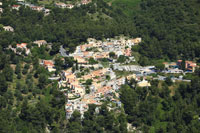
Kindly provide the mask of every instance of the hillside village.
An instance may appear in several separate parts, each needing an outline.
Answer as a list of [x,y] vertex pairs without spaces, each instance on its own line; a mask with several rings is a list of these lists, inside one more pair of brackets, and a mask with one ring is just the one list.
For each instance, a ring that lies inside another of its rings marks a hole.
[[[122,85],[131,80],[136,82],[138,87],[151,87],[149,77],[154,80],[159,80],[163,81],[167,78],[163,76],[159,76],[156,78],[152,78],[148,75],[156,74],[158,72],[155,66],[147,66],[143,67],[138,65],[133,65],[129,63],[136,62],[135,58],[132,53],[132,47],[138,45],[142,42],[142,38],[139,37],[134,39],[126,37],[117,37],[115,38],[108,38],[103,41],[92,38],[88,38],[85,44],[78,45],[73,53],[67,53],[61,46],[60,51],[61,57],[72,57],[75,62],[74,66],[62,71],[56,76],[54,73],[49,79],[58,81],[58,89],[65,94],[66,98],[65,111],[66,109],[66,117],[68,120],[76,109],[81,113],[81,117],[83,117],[84,112],[88,110],[88,105],[91,104],[101,105],[105,101],[110,101],[120,108],[121,107],[121,103],[119,99],[119,92],[121,85]],[[195,68],[198,67],[197,64],[191,61],[185,61],[185,71],[179,69],[181,65],[182,60],[178,60],[177,62],[163,62],[165,69],[161,72],[166,73],[178,73],[183,74],[187,72],[194,72]],[[17,54],[26,56],[32,53],[29,44],[22,42],[13,47],[10,44],[9,48]],[[51,73],[56,72],[55,61],[53,60],[41,60],[39,64],[43,66]],[[36,40],[32,42],[35,46],[39,47],[44,46],[51,48],[52,43],[49,43],[45,40]],[[3,29],[9,32],[14,32],[14,29],[10,26],[4,26]],[[190,80],[186,80],[182,78],[170,78],[174,81],[181,81],[190,82]],[[129,75],[117,75],[115,71],[124,72],[129,72]],[[107,65],[102,64],[102,60],[107,61]],[[120,58],[124,60],[121,63],[119,60]]]
[[[143,66],[129,64],[130,62],[134,62],[136,61],[132,53],[132,46],[138,45],[142,42],[142,38],[139,37],[134,39],[126,37],[119,37],[115,38],[108,38],[104,40],[97,40],[93,38],[88,38],[87,43],[77,46],[74,52],[69,54],[64,53],[66,57],[72,57],[76,63],[71,67],[66,70],[62,70],[58,75],[48,78],[51,80],[58,80],[58,89],[64,93],[66,97],[66,102],[65,106],[66,114],[66,118],[69,119],[74,111],[77,110],[81,112],[82,118],[84,113],[88,109],[88,105],[91,104],[101,105],[104,101],[108,100],[114,103],[119,107],[121,107],[121,103],[119,99],[119,91],[120,87],[128,81],[133,80],[137,83],[136,85],[140,87],[150,87],[151,85],[147,77],[158,72],[155,66],[149,66],[141,67]],[[179,60],[176,62],[163,62],[165,69],[160,72],[167,73],[179,73],[194,72],[196,67],[198,67],[197,64],[191,61],[185,61],[185,70],[181,70],[180,67],[183,61]],[[18,5],[12,5],[12,10],[18,10],[22,6],[30,7],[33,10],[37,11],[42,12],[46,15],[50,14],[50,10],[42,6],[38,6],[28,3],[27,3],[22,0],[18,0]],[[13,47],[10,44],[9,48],[15,53],[19,55],[27,55],[31,54],[31,50],[27,42],[22,42]],[[50,72],[56,72],[55,64],[55,60],[41,60],[39,64],[43,66]],[[75,6],[85,5],[91,2],[87,0],[80,1],[82,2],[75,5],[62,3],[55,3],[55,6],[59,8],[67,8],[71,9]],[[38,40],[31,42],[39,47],[44,46],[48,46],[50,49],[52,45],[45,40]],[[15,32],[14,28],[10,26],[3,26],[3,30],[10,32]],[[122,73],[126,71],[130,73],[127,75],[117,75],[115,71],[121,71]],[[185,80],[181,78],[172,78],[175,83],[176,80],[190,82],[189,80]],[[158,76],[157,80],[164,80],[167,78],[163,76]],[[106,66],[100,61],[105,60],[108,62],[108,65]],[[4,12],[2,8],[0,8],[0,12]],[[121,63],[119,60],[121,57],[123,60]],[[0,2],[0,7],[2,4]],[[62,51],[61,54],[62,57]]]
[[120,132],[124,133],[133,132],[198,132],[200,129],[200,71],[199,42],[198,21],[200,2],[186,0],[184,1],[174,0],[162,1],[150,0],[73,0],[53,0],[0,0],[0,97],[0,132],[71,132],[75,133],[96,132]]
[[[126,84],[126,82],[132,80],[136,81],[138,87],[150,87],[151,85],[148,79],[149,75],[157,73],[155,66],[148,66],[144,67],[137,65],[124,65],[116,60],[121,56],[130,58],[128,60],[136,61],[132,55],[131,47],[135,45],[139,45],[142,40],[141,38],[129,39],[122,37],[119,39],[108,39],[105,41],[101,41],[91,38],[88,39],[88,43],[81,45],[77,46],[75,52],[68,55],[68,57],[73,57],[76,62],[73,67],[66,70],[62,70],[59,77],[55,78],[57,81],[59,78],[59,88],[65,95],[67,100],[65,106],[67,119],[69,119],[74,111],[79,110],[83,117],[84,112],[88,110],[88,105],[91,104],[101,105],[103,101],[109,100],[117,105],[115,106],[121,107],[121,103],[119,99],[119,95],[118,93],[121,85]],[[165,68],[162,72],[167,73],[178,73],[193,72],[197,65],[190,61],[186,61],[186,71],[179,69],[180,64],[181,60],[178,60],[177,63],[170,63],[164,62]],[[56,71],[53,60],[43,60],[41,64],[50,72]],[[118,76],[115,72],[117,71],[127,71],[131,73],[127,75]],[[109,66],[104,66],[98,60],[105,59],[109,61]],[[172,78],[173,81],[181,81],[190,82],[190,80],[185,80],[181,78]],[[164,80],[167,78],[162,76],[158,76],[157,80]],[[114,58],[113,56],[111,53],[114,53]]]

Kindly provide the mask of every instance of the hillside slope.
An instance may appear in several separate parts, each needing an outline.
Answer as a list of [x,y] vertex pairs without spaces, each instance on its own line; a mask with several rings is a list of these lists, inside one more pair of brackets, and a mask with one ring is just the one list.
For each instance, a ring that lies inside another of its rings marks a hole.
[[134,20],[137,30],[137,34],[143,38],[145,42],[141,46],[139,51],[141,54],[150,58],[168,58],[173,60],[183,58],[190,59],[194,59],[199,58],[200,52],[200,37],[199,39],[200,33],[200,13],[199,9],[200,7],[200,3],[196,0],[184,0],[186,1],[178,0],[167,0],[163,1],[157,0],[143,0],[140,5],[140,13],[135,16]]

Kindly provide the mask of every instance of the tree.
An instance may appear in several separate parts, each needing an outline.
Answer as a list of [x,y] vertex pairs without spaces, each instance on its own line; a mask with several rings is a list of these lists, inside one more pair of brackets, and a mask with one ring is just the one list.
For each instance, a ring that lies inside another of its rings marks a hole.
[[[74,63],[74,62],[73,58],[69,57],[65,57],[64,59],[64,63],[66,67],[67,68],[72,67]],[[76,63],[77,65],[77,62]]]
[[21,73],[21,64],[19,62],[16,66],[15,70],[15,74],[17,74]]
[[53,96],[52,100],[50,102],[52,106],[53,107],[59,109],[64,107],[65,101],[65,97],[63,93],[57,90],[54,90],[52,94]]
[[165,83],[169,86],[171,86],[173,83],[170,77],[167,77],[165,81]]
[[119,119],[120,127],[119,125],[120,132],[125,133],[127,132],[127,121],[126,117],[124,113],[120,113],[119,117],[118,115],[118,121]]
[[185,60],[184,58],[181,63],[180,69],[184,70],[185,72],[186,67],[185,69],[186,65]]
[[163,63],[157,63],[155,66],[155,68],[159,71],[160,71],[164,70],[165,66]]
[[28,121],[28,118],[30,114],[28,104],[28,102],[26,98],[23,102],[21,109],[21,111],[20,115],[19,115],[22,120]]
[[60,43],[54,43],[52,46],[52,48],[50,52],[51,55],[54,55],[58,53],[61,45]]
[[114,52],[110,52],[109,55],[110,58],[114,58],[116,56]]
[[64,64],[63,60],[61,58],[57,58],[55,59],[55,63],[56,71],[59,72],[60,72],[60,71],[62,68]]
[[110,80],[110,76],[108,75],[106,75],[106,80],[110,81],[108,80]]
[[41,74],[39,77],[39,81],[38,86],[40,89],[44,89],[45,87],[48,83],[48,79],[46,74]]
[[5,76],[6,80],[12,82],[13,80],[13,69],[9,66],[11,65],[6,65],[6,66],[3,70],[3,75]]
[[121,54],[117,60],[117,62],[124,63],[125,63],[125,62],[127,58],[126,56],[122,55]]
[[141,66],[145,66],[149,64],[149,62],[148,58],[144,56],[140,56],[139,61],[139,63]]
[[91,85],[93,81],[92,79],[87,79],[85,83],[85,85]]
[[89,60],[89,64],[93,64],[91,65],[96,64],[99,63],[95,60],[94,59],[94,58],[90,57],[92,58],[89,58],[88,62]]
[[30,66],[29,64],[25,64],[22,72],[24,75],[27,74],[28,70]]
[[133,108],[137,102],[138,98],[137,99],[137,95],[132,88],[131,88],[127,85],[122,85],[121,89],[120,90],[120,99],[121,101],[124,105],[125,112],[129,115],[132,115],[133,111]]
[[0,74],[0,95],[2,95],[7,91],[8,85],[5,78],[3,74]]

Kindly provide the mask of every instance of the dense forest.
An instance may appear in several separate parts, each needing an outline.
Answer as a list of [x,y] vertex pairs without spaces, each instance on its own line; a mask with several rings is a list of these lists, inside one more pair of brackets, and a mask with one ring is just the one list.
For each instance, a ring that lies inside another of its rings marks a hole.
[[[187,84],[182,83],[175,88],[173,94],[169,88],[174,84],[169,81],[164,82],[152,81],[152,86],[148,88],[138,88],[134,86],[135,82],[129,82],[121,87],[120,94],[120,99],[123,104],[121,110],[108,110],[106,103],[96,109],[96,105],[90,105],[88,110],[84,115],[84,119],[80,119],[80,112],[74,112],[73,117],[68,121],[66,120],[64,107],[65,101],[65,96],[61,92],[57,90],[58,86],[57,82],[49,81],[48,78],[49,72],[39,65],[39,59],[48,59],[57,54],[59,50],[59,46],[62,45],[70,52],[74,50],[76,46],[86,41],[88,37],[93,37],[97,39],[102,39],[114,37],[122,34],[131,37],[142,37],[143,41],[141,45],[134,47],[132,51],[140,53],[140,59],[139,63],[146,65],[151,64],[151,60],[158,59],[171,60],[182,59],[195,60],[199,62],[200,46],[200,10],[200,4],[199,0],[142,0],[139,4],[137,10],[133,13],[126,13],[131,9],[124,6],[109,5],[102,0],[94,0],[90,4],[70,9],[60,9],[50,5],[47,6],[51,11],[50,15],[46,16],[43,13],[34,11],[28,8],[22,7],[18,11],[14,10],[10,10],[10,5],[17,4],[11,0],[2,0],[3,4],[4,12],[0,17],[0,23],[5,26],[11,25],[14,29],[14,32],[5,32],[0,24],[0,28],[0,132],[4,133],[25,132],[46,132],[47,128],[53,132],[68,132],[72,133],[83,132],[127,132],[127,128],[128,123],[139,130],[146,132],[198,132],[200,125],[199,121],[200,105],[200,70],[191,75],[192,82]],[[32,55],[24,56],[20,56],[7,49],[9,45],[15,45],[24,42],[29,43],[32,48]],[[52,50],[44,47],[36,48],[30,44],[36,40],[43,39],[52,44]],[[73,63],[66,58],[68,64]]]
[[134,18],[134,23],[136,27],[137,35],[141,36],[144,40],[142,46],[138,49],[141,54],[149,58],[163,58],[167,60],[183,59],[183,58],[191,60],[197,59],[198,61],[200,54],[200,45],[199,41],[200,31],[200,10],[199,12],[200,5],[199,0],[167,0],[163,1],[155,0],[143,0],[140,5],[140,12]]

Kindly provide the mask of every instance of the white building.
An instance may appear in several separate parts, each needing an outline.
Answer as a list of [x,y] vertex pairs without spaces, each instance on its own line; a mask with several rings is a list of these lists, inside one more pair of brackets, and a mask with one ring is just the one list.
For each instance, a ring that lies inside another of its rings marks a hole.
[[39,11],[40,12],[44,10],[44,7],[38,6],[32,6],[30,7],[32,10]]
[[6,31],[14,32],[14,29],[10,26],[3,26],[3,29]]
[[48,43],[44,40],[37,40],[32,43],[39,45],[37,46],[39,47],[43,45],[47,44]]
[[50,9],[44,9],[43,11],[45,16],[49,15],[50,13]]
[[18,5],[13,5],[12,8],[14,10],[20,10],[18,9],[22,6]]
[[75,6],[71,4],[67,4],[66,7],[66,8],[71,9]]
[[146,80],[144,80],[139,82],[136,84],[140,87],[150,87],[152,85]]

